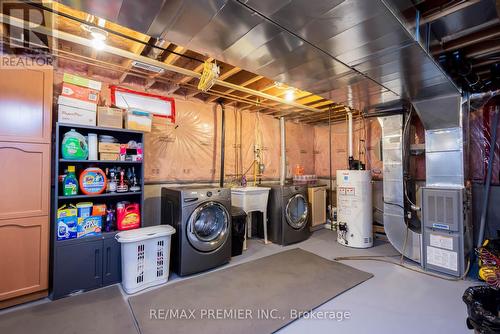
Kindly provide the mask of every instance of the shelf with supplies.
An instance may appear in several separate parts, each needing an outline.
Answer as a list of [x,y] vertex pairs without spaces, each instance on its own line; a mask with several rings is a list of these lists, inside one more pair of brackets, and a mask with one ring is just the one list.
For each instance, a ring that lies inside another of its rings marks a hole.
[[110,160],[79,160],[63,159],[59,159],[59,162],[62,163],[84,164],[98,164],[102,163],[103,164],[142,164],[142,161],[130,161]]
[[102,198],[111,197],[132,196],[135,195],[142,195],[142,191],[132,192],[128,191],[130,192],[114,193],[107,193],[91,195],[78,195],[58,196],[58,199],[61,200],[84,199]]
[[114,237],[119,231],[140,227],[143,223],[144,185],[144,165],[143,161],[144,143],[144,135],[141,131],[62,123],[56,123],[54,143],[54,172],[52,201],[51,244],[52,280],[51,299],[57,299],[81,291],[85,291],[121,282],[121,247]]

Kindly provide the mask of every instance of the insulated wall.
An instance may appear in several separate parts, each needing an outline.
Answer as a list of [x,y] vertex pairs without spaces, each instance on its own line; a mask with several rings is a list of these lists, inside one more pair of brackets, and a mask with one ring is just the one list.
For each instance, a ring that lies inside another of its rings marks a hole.
[[[154,117],[152,132],[145,135],[145,182],[150,183],[218,183],[220,171],[221,106],[211,103],[204,103],[195,99],[189,100],[175,96],[176,123],[172,124],[166,119]],[[240,111],[229,105],[225,110],[226,119],[225,138],[225,179],[227,183],[238,183],[241,174],[245,172],[249,182],[253,181],[253,166],[255,145],[261,146],[261,160],[265,167],[262,180],[266,181],[279,179],[279,161],[280,153],[279,120],[269,115]],[[313,174],[315,170],[314,149],[314,140],[315,132],[313,126],[298,123],[286,122],[288,177],[292,177],[293,169],[297,164],[303,165],[305,174]],[[99,102],[104,105],[111,105],[109,86],[104,83]],[[56,96],[61,92],[62,73],[57,73],[54,90]],[[147,93],[166,95],[162,92],[152,89]],[[140,91],[142,87],[128,84],[129,88]],[[104,81],[104,78],[93,76],[93,79]]]
[[[364,119],[366,120],[359,119],[353,122],[353,153],[354,159],[360,159],[366,164],[366,168],[372,170],[372,178],[376,179],[381,177],[382,162],[380,152],[381,127],[376,118]],[[332,129],[332,171],[334,178],[337,169],[348,169],[348,155],[347,151],[348,147],[348,134],[346,122],[339,122],[331,125]],[[314,150],[315,172],[319,177],[325,178],[329,177],[329,126],[316,126],[314,129]],[[362,154],[359,155],[360,150]]]
[[[493,118],[492,105],[493,101],[488,99],[484,99],[471,102],[471,109],[469,121],[470,144],[469,157],[469,170],[471,181],[479,183],[483,183],[486,177],[486,173],[488,166],[488,161],[491,148],[490,145],[491,139]],[[492,177],[491,183],[495,185],[500,184],[500,121],[497,128],[497,134],[493,164]]]

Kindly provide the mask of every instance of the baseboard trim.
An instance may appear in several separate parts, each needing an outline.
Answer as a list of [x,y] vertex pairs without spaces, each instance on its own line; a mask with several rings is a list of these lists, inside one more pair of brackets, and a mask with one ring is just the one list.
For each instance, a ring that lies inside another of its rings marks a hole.
[[2,309],[21,304],[33,301],[44,298],[48,296],[48,290],[42,290],[25,295],[8,299],[6,300],[0,301],[0,309]]

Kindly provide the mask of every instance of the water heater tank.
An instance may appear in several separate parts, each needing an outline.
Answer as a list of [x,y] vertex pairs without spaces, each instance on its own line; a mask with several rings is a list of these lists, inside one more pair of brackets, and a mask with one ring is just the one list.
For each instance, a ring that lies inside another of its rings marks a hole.
[[337,241],[343,245],[356,248],[367,248],[373,246],[373,233],[372,228],[373,220],[371,172],[363,170],[338,170],[336,175],[337,187],[337,202],[338,218]]

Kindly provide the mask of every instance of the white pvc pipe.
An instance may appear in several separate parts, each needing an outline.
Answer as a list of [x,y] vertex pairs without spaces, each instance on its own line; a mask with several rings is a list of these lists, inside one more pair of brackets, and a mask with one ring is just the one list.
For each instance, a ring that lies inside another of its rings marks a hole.
[[280,159],[280,185],[283,186],[285,185],[286,173],[286,142],[285,119],[284,117],[280,117]]
[[352,121],[352,112],[349,111],[347,114],[348,114],[348,156],[349,158],[353,156],[353,149],[352,130],[353,126]]

